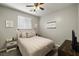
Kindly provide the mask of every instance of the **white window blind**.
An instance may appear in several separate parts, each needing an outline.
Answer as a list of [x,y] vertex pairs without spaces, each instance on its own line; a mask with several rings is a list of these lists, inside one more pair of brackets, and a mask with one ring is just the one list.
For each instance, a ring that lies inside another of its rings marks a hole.
[[18,29],[32,29],[32,27],[31,18],[20,16],[18,16]]

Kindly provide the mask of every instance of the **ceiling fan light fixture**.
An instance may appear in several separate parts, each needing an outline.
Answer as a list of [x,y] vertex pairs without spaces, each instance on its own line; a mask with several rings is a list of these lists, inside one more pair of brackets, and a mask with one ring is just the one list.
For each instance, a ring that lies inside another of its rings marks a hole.
[[45,3],[34,3],[34,5],[29,5],[26,7],[33,7],[34,12],[38,10],[44,10],[43,5]]
[[38,11],[40,9],[38,5],[37,7]]
[[36,9],[36,6],[33,6],[34,9]]
[[39,6],[35,7],[37,6],[32,7],[34,8],[34,11],[36,11],[40,9],[40,7]]

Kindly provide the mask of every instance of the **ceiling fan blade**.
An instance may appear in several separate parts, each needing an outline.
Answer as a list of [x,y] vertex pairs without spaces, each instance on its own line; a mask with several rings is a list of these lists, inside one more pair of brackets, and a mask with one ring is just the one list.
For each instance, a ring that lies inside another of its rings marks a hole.
[[44,10],[44,8],[40,7],[41,10]]
[[33,5],[28,5],[25,7],[33,7]]
[[35,6],[38,6],[38,3],[34,3]]

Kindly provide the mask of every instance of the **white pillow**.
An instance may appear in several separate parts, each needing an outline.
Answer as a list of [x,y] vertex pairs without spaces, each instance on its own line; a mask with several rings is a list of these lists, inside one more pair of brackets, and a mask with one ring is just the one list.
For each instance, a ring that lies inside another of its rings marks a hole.
[[18,38],[26,38],[27,36],[25,31],[23,30],[19,30],[17,32],[18,34]]
[[28,33],[28,38],[35,36],[36,36],[36,34],[34,30],[29,30]]
[[17,36],[18,38],[22,37],[22,33],[19,31],[17,31]]
[[23,29],[19,30],[18,31],[18,37],[21,38],[29,38],[35,36],[36,36],[36,34],[34,30],[32,29],[26,30],[28,29],[24,30],[26,29],[23,30]]
[[26,32],[22,32],[22,37],[20,38],[27,38]]

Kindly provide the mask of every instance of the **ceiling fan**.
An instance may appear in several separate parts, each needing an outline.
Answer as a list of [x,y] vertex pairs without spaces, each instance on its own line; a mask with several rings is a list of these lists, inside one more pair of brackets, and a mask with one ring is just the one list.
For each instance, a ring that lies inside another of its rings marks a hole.
[[45,9],[41,6],[45,3],[35,3],[32,5],[26,5],[26,7],[33,7],[35,9],[33,10],[34,12],[38,9],[44,10]]

